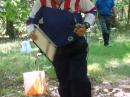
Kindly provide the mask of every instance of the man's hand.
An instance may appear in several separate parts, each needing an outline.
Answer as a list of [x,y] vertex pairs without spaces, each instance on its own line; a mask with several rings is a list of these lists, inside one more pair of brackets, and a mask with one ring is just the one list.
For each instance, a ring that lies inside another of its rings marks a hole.
[[31,40],[36,40],[37,38],[36,34],[34,33],[36,32],[32,32],[29,34],[29,38],[33,39]]
[[28,24],[26,27],[28,34],[29,34],[35,30],[34,28],[34,24]]
[[85,32],[86,32],[86,28],[84,24],[76,24],[75,27],[74,32],[80,37],[84,36]]
[[34,25],[32,24],[28,24],[27,27],[27,31],[30,39],[31,37],[32,40],[36,40],[37,38],[37,37],[34,31],[35,31]]

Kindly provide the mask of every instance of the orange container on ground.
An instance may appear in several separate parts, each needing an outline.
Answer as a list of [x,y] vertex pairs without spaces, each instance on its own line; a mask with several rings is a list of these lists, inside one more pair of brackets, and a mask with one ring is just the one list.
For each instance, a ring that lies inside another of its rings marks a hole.
[[46,85],[45,76],[45,72],[43,71],[33,71],[31,72],[27,72],[23,73],[24,86],[25,94],[25,95],[30,96],[45,95],[46,93]]

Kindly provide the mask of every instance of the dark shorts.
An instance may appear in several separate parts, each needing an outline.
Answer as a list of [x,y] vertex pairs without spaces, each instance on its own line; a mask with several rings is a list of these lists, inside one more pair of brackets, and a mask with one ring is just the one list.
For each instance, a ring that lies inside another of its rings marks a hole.
[[54,59],[54,65],[58,80],[59,80],[59,92],[61,97],[91,97],[91,85],[89,80],[87,76],[87,61],[86,59],[87,55],[88,51],[87,53],[88,44],[86,42],[82,42],[82,39],[79,39],[79,40],[72,43],[66,46],[58,48]]

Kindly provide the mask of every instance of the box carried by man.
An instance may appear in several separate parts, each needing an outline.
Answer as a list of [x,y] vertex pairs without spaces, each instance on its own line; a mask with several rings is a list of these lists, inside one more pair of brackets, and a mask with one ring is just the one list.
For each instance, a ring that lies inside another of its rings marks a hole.
[[45,32],[41,30],[38,25],[30,25],[28,26],[32,26],[34,27],[29,27],[26,29],[31,31],[27,31],[33,33],[34,33],[36,37],[37,38],[33,40],[33,41],[38,48],[45,54],[50,61],[53,61],[54,56],[56,49],[56,45],[52,42],[54,41],[51,41],[49,37],[44,33]]

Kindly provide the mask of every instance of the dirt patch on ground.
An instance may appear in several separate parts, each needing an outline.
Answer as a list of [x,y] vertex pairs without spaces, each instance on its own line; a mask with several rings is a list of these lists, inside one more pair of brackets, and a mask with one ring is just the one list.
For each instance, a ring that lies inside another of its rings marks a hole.
[[127,80],[121,80],[114,82],[109,81],[105,81],[97,85],[93,86],[93,90],[92,91],[93,97],[130,97],[130,79],[125,79]]
[[[130,78],[127,78],[127,79],[115,81],[114,82],[110,81],[105,81],[98,83],[94,81],[90,81],[92,82],[92,92],[93,96],[91,97],[130,97]],[[11,77],[10,74],[12,73],[7,73],[3,71],[0,71],[1,72],[0,79],[1,77],[0,82],[0,97],[27,97],[29,96],[25,96],[24,91],[23,82],[22,77],[18,77],[17,79],[17,75],[13,73]],[[60,97],[58,91],[58,81],[56,80],[47,80],[47,92],[46,96],[35,96],[38,97]]]
[[[125,80],[121,80],[114,82],[109,81],[105,81],[101,83],[100,83],[97,85],[93,85],[92,87],[92,91],[93,97],[130,97],[130,78],[129,78]],[[46,97],[59,97],[58,91],[58,87],[56,86],[58,86],[58,82],[53,80],[49,81],[48,81],[47,85],[48,89],[47,88],[47,93]]]

